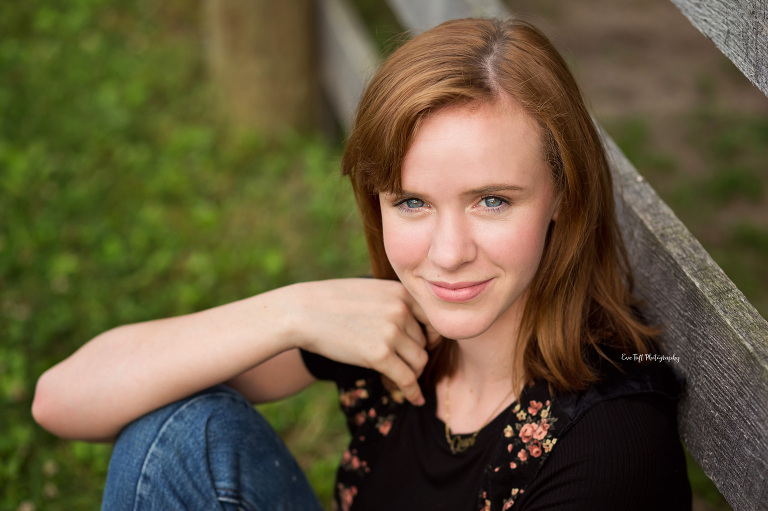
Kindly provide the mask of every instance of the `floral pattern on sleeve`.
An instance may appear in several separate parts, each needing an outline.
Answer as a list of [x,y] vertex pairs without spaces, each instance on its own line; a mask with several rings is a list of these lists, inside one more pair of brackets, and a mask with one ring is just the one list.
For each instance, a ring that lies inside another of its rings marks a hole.
[[391,432],[399,407],[403,405],[404,400],[398,391],[392,392],[387,391],[379,375],[375,374],[368,378],[358,379],[347,384],[339,384],[339,400],[341,408],[347,419],[347,425],[352,437],[350,444],[343,456],[337,472],[337,480],[335,500],[335,508],[341,511],[351,511],[354,507],[355,500],[366,477],[381,451],[382,442]]
[[561,412],[551,399],[547,385],[539,383],[526,388],[520,400],[510,411],[507,424],[503,430],[500,449],[494,455],[488,472],[484,480],[477,508],[482,511],[505,511],[511,509],[516,501],[524,492],[526,487],[535,477],[539,468],[545,461],[557,442],[557,436],[561,433],[555,425]]
[[557,440],[550,432],[550,429],[557,419],[550,414],[551,403],[550,399],[543,403],[539,401],[531,400],[527,409],[522,408],[518,402],[512,411],[518,421],[513,426],[507,425],[504,430],[504,436],[509,440],[507,446],[508,452],[514,454],[517,460],[510,462],[510,469],[515,469],[527,463],[531,459],[539,458],[544,454],[549,453]]

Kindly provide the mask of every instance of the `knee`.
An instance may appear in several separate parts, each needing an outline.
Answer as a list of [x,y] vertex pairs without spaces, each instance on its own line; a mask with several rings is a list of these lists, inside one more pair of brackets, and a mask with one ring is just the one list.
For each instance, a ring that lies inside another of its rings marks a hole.
[[[114,506],[115,502],[125,503],[160,502],[168,509],[215,509],[218,502],[236,502],[243,509],[319,509],[316,498],[300,469],[277,434],[248,401],[231,389],[219,386],[164,407],[143,417],[126,427],[116,443],[108,474],[103,509],[125,509]],[[277,506],[276,502],[285,502],[285,507]],[[300,502],[297,508],[290,502]],[[247,503],[264,503],[255,506]]]
[[264,430],[261,436],[274,434],[268,424],[246,399],[228,387],[217,386],[151,412],[128,425],[119,436],[114,446],[105,489],[105,500],[124,500],[131,501],[148,480],[152,480],[154,485],[176,486],[181,478],[200,481],[210,479],[210,462],[212,458],[224,460],[252,435]]
[[125,451],[134,455],[145,452],[161,441],[173,441],[178,449],[192,448],[197,450],[201,447],[195,443],[204,440],[207,431],[221,427],[229,430],[228,437],[237,433],[236,426],[243,426],[250,422],[252,428],[260,424],[268,426],[255,409],[240,395],[230,388],[219,385],[173,403],[142,416],[127,426],[120,434],[115,444],[113,455]]

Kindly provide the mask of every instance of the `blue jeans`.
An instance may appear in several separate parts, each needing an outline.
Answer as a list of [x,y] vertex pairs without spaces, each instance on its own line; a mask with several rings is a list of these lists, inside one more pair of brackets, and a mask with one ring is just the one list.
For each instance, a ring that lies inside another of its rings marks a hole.
[[101,511],[234,510],[257,511],[274,510],[322,510],[315,494],[295,460],[274,430],[246,399],[223,384],[152,412],[128,425],[118,438],[112,453]]

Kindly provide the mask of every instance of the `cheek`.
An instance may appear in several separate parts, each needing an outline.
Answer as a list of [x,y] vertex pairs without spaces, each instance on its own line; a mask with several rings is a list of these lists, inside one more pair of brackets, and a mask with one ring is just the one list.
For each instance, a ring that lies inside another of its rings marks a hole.
[[482,235],[483,252],[499,266],[506,269],[509,273],[532,276],[538,268],[542,255],[549,223],[544,221],[539,215],[532,215],[527,218],[519,218],[511,225],[502,225],[489,229]]
[[382,219],[383,235],[384,244],[387,257],[394,270],[399,274],[401,270],[416,267],[427,256],[429,235],[424,228],[414,223],[402,222],[385,215]]

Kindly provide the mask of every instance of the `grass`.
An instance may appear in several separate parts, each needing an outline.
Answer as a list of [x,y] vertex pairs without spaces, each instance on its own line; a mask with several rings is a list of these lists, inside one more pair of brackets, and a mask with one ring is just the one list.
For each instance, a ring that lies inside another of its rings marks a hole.
[[[339,147],[312,135],[288,135],[270,145],[252,134],[233,136],[215,120],[207,87],[196,13],[182,2],[79,0],[62,5],[46,0],[0,4],[0,236],[0,510],[91,510],[100,499],[110,446],[61,441],[34,425],[29,412],[35,381],[42,372],[98,333],[120,324],[200,310],[295,281],[366,273],[365,247],[348,185],[338,177]],[[700,238],[763,314],[768,311],[765,260],[768,255],[768,231],[758,218],[723,219],[711,236],[708,219],[700,219],[698,204],[702,199],[722,207],[765,204],[765,175],[757,172],[766,155],[768,129],[764,121],[729,119],[709,111],[691,117],[689,137],[701,140],[710,168],[693,179],[683,173],[675,159],[653,148],[643,121],[629,121],[616,129],[619,142],[658,185],[664,197]],[[347,440],[332,388],[321,384],[283,403],[261,407],[287,440],[324,502],[329,505],[336,462]],[[392,38],[388,27],[378,35],[383,47]],[[721,128],[710,132],[713,114]]]
[[[338,175],[339,148],[318,137],[289,135],[270,145],[248,134],[233,138],[214,120],[205,83],[199,38],[165,32],[161,15],[143,3],[94,0],[65,5],[42,1],[0,6],[0,144],[0,284],[2,288],[0,362],[0,509],[90,510],[99,502],[110,450],[108,446],[59,441],[33,424],[29,410],[35,381],[42,372],[101,331],[120,324],[200,310],[295,281],[365,274],[368,261],[349,186]],[[284,405],[267,407],[267,413],[295,444],[322,496],[329,500],[335,468],[344,440],[331,390],[320,386]],[[310,426],[303,434],[329,429],[333,432],[315,443],[293,430],[294,418]]]
[[676,126],[684,142],[697,153],[687,163],[660,148],[653,138],[647,123],[639,119],[627,119],[613,124],[607,128],[619,145],[661,196],[763,317],[768,317],[768,224],[765,213],[768,203],[768,120],[760,116],[736,115],[714,110],[703,109],[692,113]]

